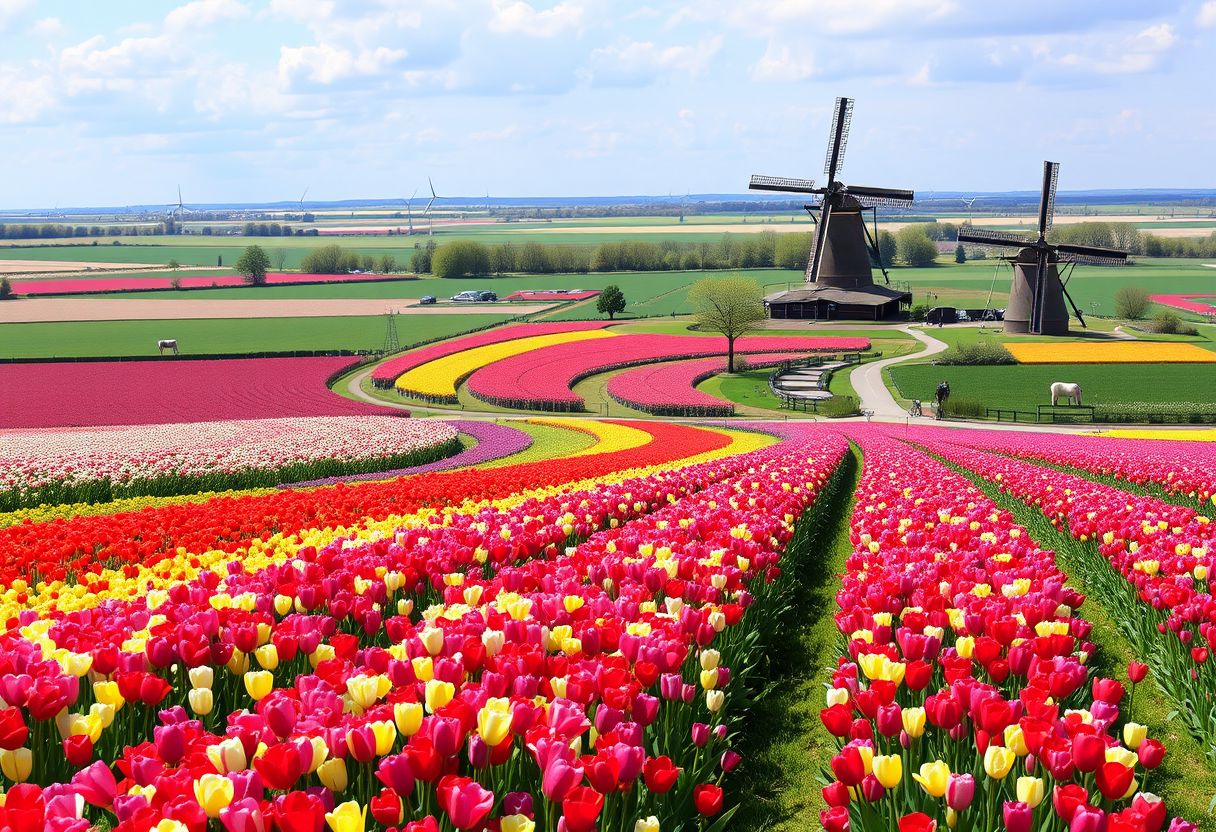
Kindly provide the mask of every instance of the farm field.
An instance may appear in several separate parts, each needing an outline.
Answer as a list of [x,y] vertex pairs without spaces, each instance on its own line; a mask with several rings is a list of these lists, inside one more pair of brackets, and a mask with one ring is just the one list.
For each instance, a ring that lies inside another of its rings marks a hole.
[[[184,783],[201,805],[248,769],[293,812],[323,814],[322,796],[387,817],[468,819],[422,764],[447,766],[479,800],[478,817],[498,818],[499,776],[513,769],[511,790],[535,812],[599,819],[650,812],[674,829],[706,816],[731,824],[746,811],[767,828],[782,817],[773,793],[829,828],[867,819],[884,829],[913,810],[942,823],[948,810],[979,825],[988,807],[1055,786],[1091,790],[1103,810],[1131,816],[1154,788],[1153,812],[1201,820],[1216,773],[1202,749],[1212,741],[1203,717],[1171,723],[1166,711],[1206,692],[1211,680],[1185,672],[1203,664],[1175,632],[1152,625],[1168,616],[1139,600],[1133,580],[1150,556],[1163,565],[1148,578],[1153,591],[1170,592],[1172,570],[1206,568],[1214,532],[1198,518],[1199,500],[1214,492],[1212,444],[840,424],[736,422],[748,431],[650,422],[555,420],[493,423],[394,419],[431,445],[460,431],[468,467],[434,471],[434,462],[382,479],[221,495],[143,499],[144,511],[65,515],[46,505],[34,522],[0,528],[2,581],[30,591],[0,595],[4,614],[27,622],[3,650],[25,643],[69,651],[104,676],[108,655],[140,634],[139,608],[152,596],[166,623],[143,649],[158,660],[96,683],[124,702],[94,741],[27,747],[27,782],[91,789],[120,752]],[[544,739],[567,748],[613,709],[642,720],[608,730],[581,755],[537,759],[526,747]],[[180,753],[209,760],[205,771],[177,768],[174,728],[151,729],[143,713],[169,706],[198,721],[180,737]],[[267,714],[266,749],[251,760],[226,719],[241,708]],[[806,720],[763,719],[786,702],[759,694],[787,686],[808,696]],[[33,736],[54,726],[40,700],[16,698],[9,711]],[[301,688],[358,703],[314,727]],[[841,801],[869,765],[894,801]],[[616,805],[592,796],[619,753],[639,774],[612,787]],[[972,625],[942,608],[917,609],[928,587],[966,601]],[[224,624],[201,643],[178,638],[200,616],[217,611]],[[1057,804],[1046,800],[1022,810],[1048,829],[1060,829]],[[1041,519],[1053,492],[1073,525],[1060,531]],[[334,623],[334,636],[314,643],[297,630],[303,621]],[[1078,741],[1058,739],[1078,724],[1064,712],[1101,714]],[[802,767],[831,773],[827,789],[798,785]],[[1138,528],[1136,557],[1104,530]],[[1209,600],[1205,582],[1188,583],[1194,600],[1170,595],[1170,606]],[[756,662],[759,651],[786,656],[796,643],[804,662]],[[1178,488],[1191,507],[1147,495],[1148,488]],[[961,708],[962,690],[985,691],[977,712]],[[975,731],[1010,739],[979,754]],[[412,796],[407,804],[383,799],[394,781]],[[279,439],[242,432],[245,449]],[[613,591],[635,602],[618,605],[601,584],[610,574]],[[1124,460],[1115,485],[1105,484],[1112,459]],[[329,735],[342,739],[345,756],[328,756]],[[315,772],[295,757],[306,752],[323,757]],[[526,729],[510,715],[523,707],[534,717]],[[478,766],[480,743],[501,762]],[[64,666],[52,659],[46,679],[65,678]],[[372,595],[390,615],[368,617]],[[884,520],[892,513],[903,517],[897,535]],[[533,640],[531,625],[548,627],[548,639]],[[88,810],[104,821],[113,811],[103,804]],[[171,671],[188,655],[194,674]],[[68,569],[95,576],[72,585]],[[1033,772],[1005,777],[1015,763]],[[997,472],[1008,490],[990,489]]]
[[[106,356],[155,356],[158,339],[176,337],[185,354],[237,354],[282,351],[376,351],[384,345],[386,326],[384,316],[348,317],[217,319],[158,321],[113,321],[0,324],[0,358],[36,358]],[[396,321],[401,344],[405,345],[445,337],[505,320],[505,314],[401,316]]]

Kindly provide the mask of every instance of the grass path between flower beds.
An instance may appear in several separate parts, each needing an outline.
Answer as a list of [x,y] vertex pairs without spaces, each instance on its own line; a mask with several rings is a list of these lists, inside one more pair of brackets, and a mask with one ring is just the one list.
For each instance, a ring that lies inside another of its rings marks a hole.
[[1093,624],[1091,639],[1098,649],[1088,663],[1100,675],[1120,680],[1127,684],[1126,673],[1127,663],[1132,660],[1147,661],[1153,669],[1136,697],[1129,718],[1148,727],[1149,735],[1160,738],[1166,745],[1167,753],[1162,764],[1149,778],[1149,791],[1162,794],[1173,812],[1198,824],[1201,830],[1216,832],[1216,817],[1210,812],[1216,804],[1216,774],[1209,765],[1202,747],[1192,736],[1174,710],[1174,704],[1156,687],[1151,678],[1157,672],[1147,647],[1134,645],[1126,635],[1131,628],[1096,600],[1104,593],[1103,586],[1116,581],[1121,585],[1126,583],[1092,547],[1051,526],[1039,510],[1002,492],[973,471],[959,466],[925,449],[926,453],[970,480],[1001,508],[1008,510],[1042,548],[1054,550],[1059,567],[1069,578],[1069,584],[1086,594],[1087,601],[1077,613]]
[[840,575],[853,548],[849,539],[849,524],[862,465],[861,450],[854,444],[805,519],[811,531],[800,550],[782,566],[793,576],[784,600],[789,606],[780,620],[790,628],[769,641],[764,681],[767,691],[746,718],[748,727],[744,750],[746,776],[740,798],[740,816],[749,819],[745,828],[793,832],[819,828],[819,814],[824,805],[821,795],[821,774],[837,747],[819,719],[825,687],[830,680],[840,641],[832,614]]

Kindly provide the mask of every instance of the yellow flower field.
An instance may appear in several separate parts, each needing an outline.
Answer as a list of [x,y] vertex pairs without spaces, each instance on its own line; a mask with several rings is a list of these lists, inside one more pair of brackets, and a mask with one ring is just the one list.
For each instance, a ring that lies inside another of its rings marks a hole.
[[1006,347],[1020,364],[1077,364],[1100,363],[1216,363],[1216,353],[1191,344],[1184,343],[1123,341],[1103,343],[1053,343],[1049,342],[1005,343]]
[[1096,432],[1087,435],[1102,436],[1120,438],[1185,441],[1216,442],[1216,428],[1198,428],[1196,429],[1166,430],[1146,430],[1124,429]]
[[406,372],[396,380],[395,386],[402,393],[424,399],[455,402],[458,385],[468,376],[479,368],[514,355],[549,346],[585,340],[613,337],[614,333],[603,330],[588,330],[522,338],[470,349],[434,360]]

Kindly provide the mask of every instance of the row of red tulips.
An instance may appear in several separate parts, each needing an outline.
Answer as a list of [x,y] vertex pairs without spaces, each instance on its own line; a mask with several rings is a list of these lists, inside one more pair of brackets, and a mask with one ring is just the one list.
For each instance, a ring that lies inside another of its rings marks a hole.
[[[643,365],[618,374],[609,379],[606,388],[609,395],[615,400],[627,406],[655,415],[712,417],[734,415],[735,409],[732,403],[696,389],[696,385],[709,377],[726,372],[726,360],[722,356],[686,361]],[[756,368],[773,366],[796,356],[789,353],[760,353],[738,358],[736,364]]]
[[1039,510],[1048,523],[1076,539],[1097,565],[1119,579],[1103,582],[1102,603],[1145,648],[1157,673],[1157,681],[1185,711],[1187,725],[1206,746],[1216,741],[1216,663],[1209,660],[1216,643],[1216,600],[1211,596],[1209,574],[1216,549],[1216,526],[1194,510],[1019,460],[940,442],[932,446],[945,457],[998,484],[1001,490]]
[[205,502],[170,505],[131,512],[29,523],[0,529],[0,584],[10,585],[19,578],[58,581],[87,571],[98,572],[106,562],[129,568],[151,565],[181,549],[194,554],[211,550],[236,551],[257,537],[263,540],[275,534],[293,534],[309,528],[337,527],[414,511],[420,507],[499,498],[521,491],[603,476],[611,472],[666,463],[727,447],[731,441],[728,435],[686,426],[652,423],[636,426],[654,436],[651,442],[633,449],[555,460],[545,460],[502,467],[490,473],[471,469],[432,473],[388,481],[310,490],[290,490],[268,495],[226,497]]
[[[1166,826],[1167,810],[1161,799],[1144,790],[1151,772],[1161,761],[1165,747],[1123,716],[1124,685],[1112,679],[1091,677],[1084,660],[1092,651],[1089,623],[1075,613],[1085,598],[1067,586],[1051,552],[1040,549],[1028,533],[961,476],[909,446],[875,431],[860,433],[865,465],[851,524],[852,553],[838,598],[837,626],[847,642],[820,718],[843,745],[831,761],[832,780],[824,790],[823,826],[831,832],[853,829],[931,830],[943,823],[951,828],[976,829],[1156,832]],[[1175,832],[1195,827],[1175,818],[1168,827]]]
[[[727,745],[727,723],[757,616],[793,528],[845,451],[843,439],[807,434],[747,456],[525,504],[372,542],[341,541],[251,573],[235,568],[223,577],[213,572],[132,603],[112,601],[90,612],[27,621],[0,640],[0,697],[13,706],[0,713],[0,768],[8,778],[43,784],[12,789],[0,816],[16,828],[82,829],[103,817],[121,831],[223,829],[362,830],[367,823],[410,830],[495,830],[675,829],[722,813],[715,828],[726,827],[721,780],[741,759]],[[63,735],[63,755],[45,751]]]

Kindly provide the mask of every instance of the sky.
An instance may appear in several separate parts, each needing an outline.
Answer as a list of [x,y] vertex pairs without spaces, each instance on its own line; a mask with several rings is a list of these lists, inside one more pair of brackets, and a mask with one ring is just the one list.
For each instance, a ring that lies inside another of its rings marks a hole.
[[1061,161],[1060,188],[1216,187],[1216,0],[707,0],[656,2],[621,0],[85,0],[0,0],[0,159],[0,207],[59,207],[168,203],[181,185],[185,202],[253,202],[300,199],[399,198],[426,192],[429,175],[440,195],[559,196],[744,192],[751,172],[821,179],[828,124],[836,95],[857,100],[843,182],[931,191],[1036,190],[1043,158]]

